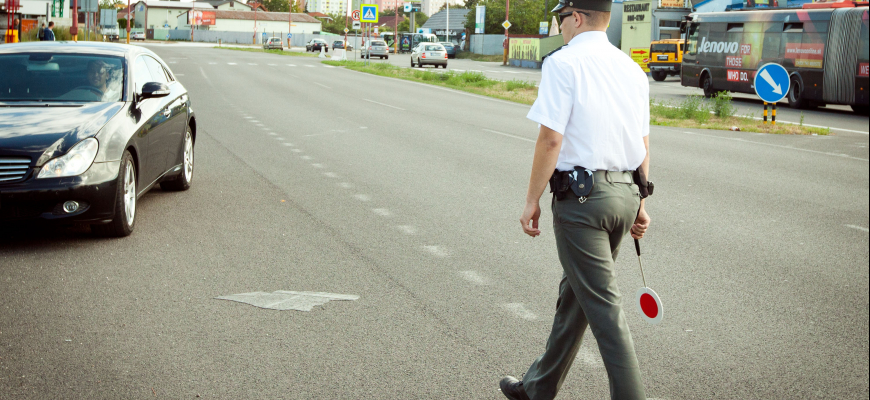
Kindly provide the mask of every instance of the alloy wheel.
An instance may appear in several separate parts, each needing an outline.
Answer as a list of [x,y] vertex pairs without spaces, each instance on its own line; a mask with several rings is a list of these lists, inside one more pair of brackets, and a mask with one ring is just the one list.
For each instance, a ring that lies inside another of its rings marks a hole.
[[128,226],[132,226],[135,217],[136,199],[136,187],[135,170],[132,161],[128,160],[125,167],[124,186],[124,202],[126,222]]

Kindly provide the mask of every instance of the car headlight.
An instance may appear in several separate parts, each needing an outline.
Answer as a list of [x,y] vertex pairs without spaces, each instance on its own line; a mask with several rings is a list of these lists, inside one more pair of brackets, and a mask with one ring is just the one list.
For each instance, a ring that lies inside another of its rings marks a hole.
[[78,143],[64,155],[50,160],[43,166],[36,178],[53,178],[74,176],[79,175],[87,171],[92,164],[97,154],[99,146],[97,140],[93,138],[88,138]]

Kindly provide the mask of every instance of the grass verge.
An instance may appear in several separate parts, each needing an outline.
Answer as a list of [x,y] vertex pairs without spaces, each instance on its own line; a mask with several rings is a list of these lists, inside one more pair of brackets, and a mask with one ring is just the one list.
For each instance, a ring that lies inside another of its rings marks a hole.
[[537,88],[533,82],[517,80],[506,81],[500,81],[487,78],[483,73],[467,71],[460,73],[449,71],[441,73],[430,70],[403,68],[386,63],[372,63],[366,66],[361,61],[336,61],[326,60],[321,63],[334,66],[340,66],[353,70],[383,76],[421,82],[477,94],[525,104],[532,104],[537,96]]
[[[765,124],[751,117],[736,116],[731,95],[727,92],[720,92],[714,99],[708,100],[698,96],[688,96],[680,102],[656,102],[654,98],[650,100],[650,121],[651,125],[699,129],[732,130],[776,134],[811,135],[830,135],[830,129],[783,123],[777,125]],[[467,71],[460,73],[449,71],[441,73],[428,70],[403,68],[386,63],[372,63],[366,66],[360,61],[338,61],[326,60],[321,63],[376,75],[421,82],[524,104],[532,105],[537,97],[537,88],[534,82],[516,80],[500,81],[487,78],[483,73]]]
[[284,51],[275,49],[265,50],[261,48],[232,47],[220,46],[221,47],[216,46],[213,48],[220,49],[242,51],[250,52],[267,53],[287,56],[304,57],[318,57],[319,53],[299,52]]
[[476,53],[462,51],[457,53],[456,58],[459,59],[469,59],[474,61],[497,62],[503,62],[503,55],[488,55],[474,54]]

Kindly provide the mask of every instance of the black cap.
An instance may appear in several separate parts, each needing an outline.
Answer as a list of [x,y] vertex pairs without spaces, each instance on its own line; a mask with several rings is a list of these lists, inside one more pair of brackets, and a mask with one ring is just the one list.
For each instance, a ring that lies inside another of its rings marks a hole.
[[551,12],[558,12],[567,7],[571,7],[584,10],[607,12],[611,12],[613,0],[560,0],[559,3]]

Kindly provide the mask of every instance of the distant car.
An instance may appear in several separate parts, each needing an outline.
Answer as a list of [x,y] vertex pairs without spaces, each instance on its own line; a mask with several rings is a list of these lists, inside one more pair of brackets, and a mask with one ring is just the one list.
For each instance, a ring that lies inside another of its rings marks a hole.
[[346,45],[344,41],[339,40],[333,42],[332,47],[333,50],[338,49],[353,50],[353,49],[352,45],[347,44]]
[[140,40],[144,41],[146,38],[145,32],[131,32],[131,34],[130,38],[133,40]]
[[436,66],[437,67],[447,68],[447,63],[448,57],[446,49],[440,43],[428,42],[418,43],[418,45],[412,49],[411,58],[411,67],[422,67],[427,64]]
[[456,57],[458,50],[458,46],[450,42],[441,42],[440,44],[444,47],[447,53],[449,59],[452,59]]
[[319,39],[311,39],[306,45],[306,52],[320,52],[322,47],[326,53],[330,49],[328,44],[325,40]]
[[378,57],[382,59],[389,59],[389,52],[388,47],[385,41],[381,40],[372,40],[366,45],[364,45],[361,51],[361,58],[370,58],[373,56]]
[[281,38],[277,37],[271,37],[266,40],[263,45],[263,49],[265,50],[272,49],[276,49],[283,50],[283,43]]

